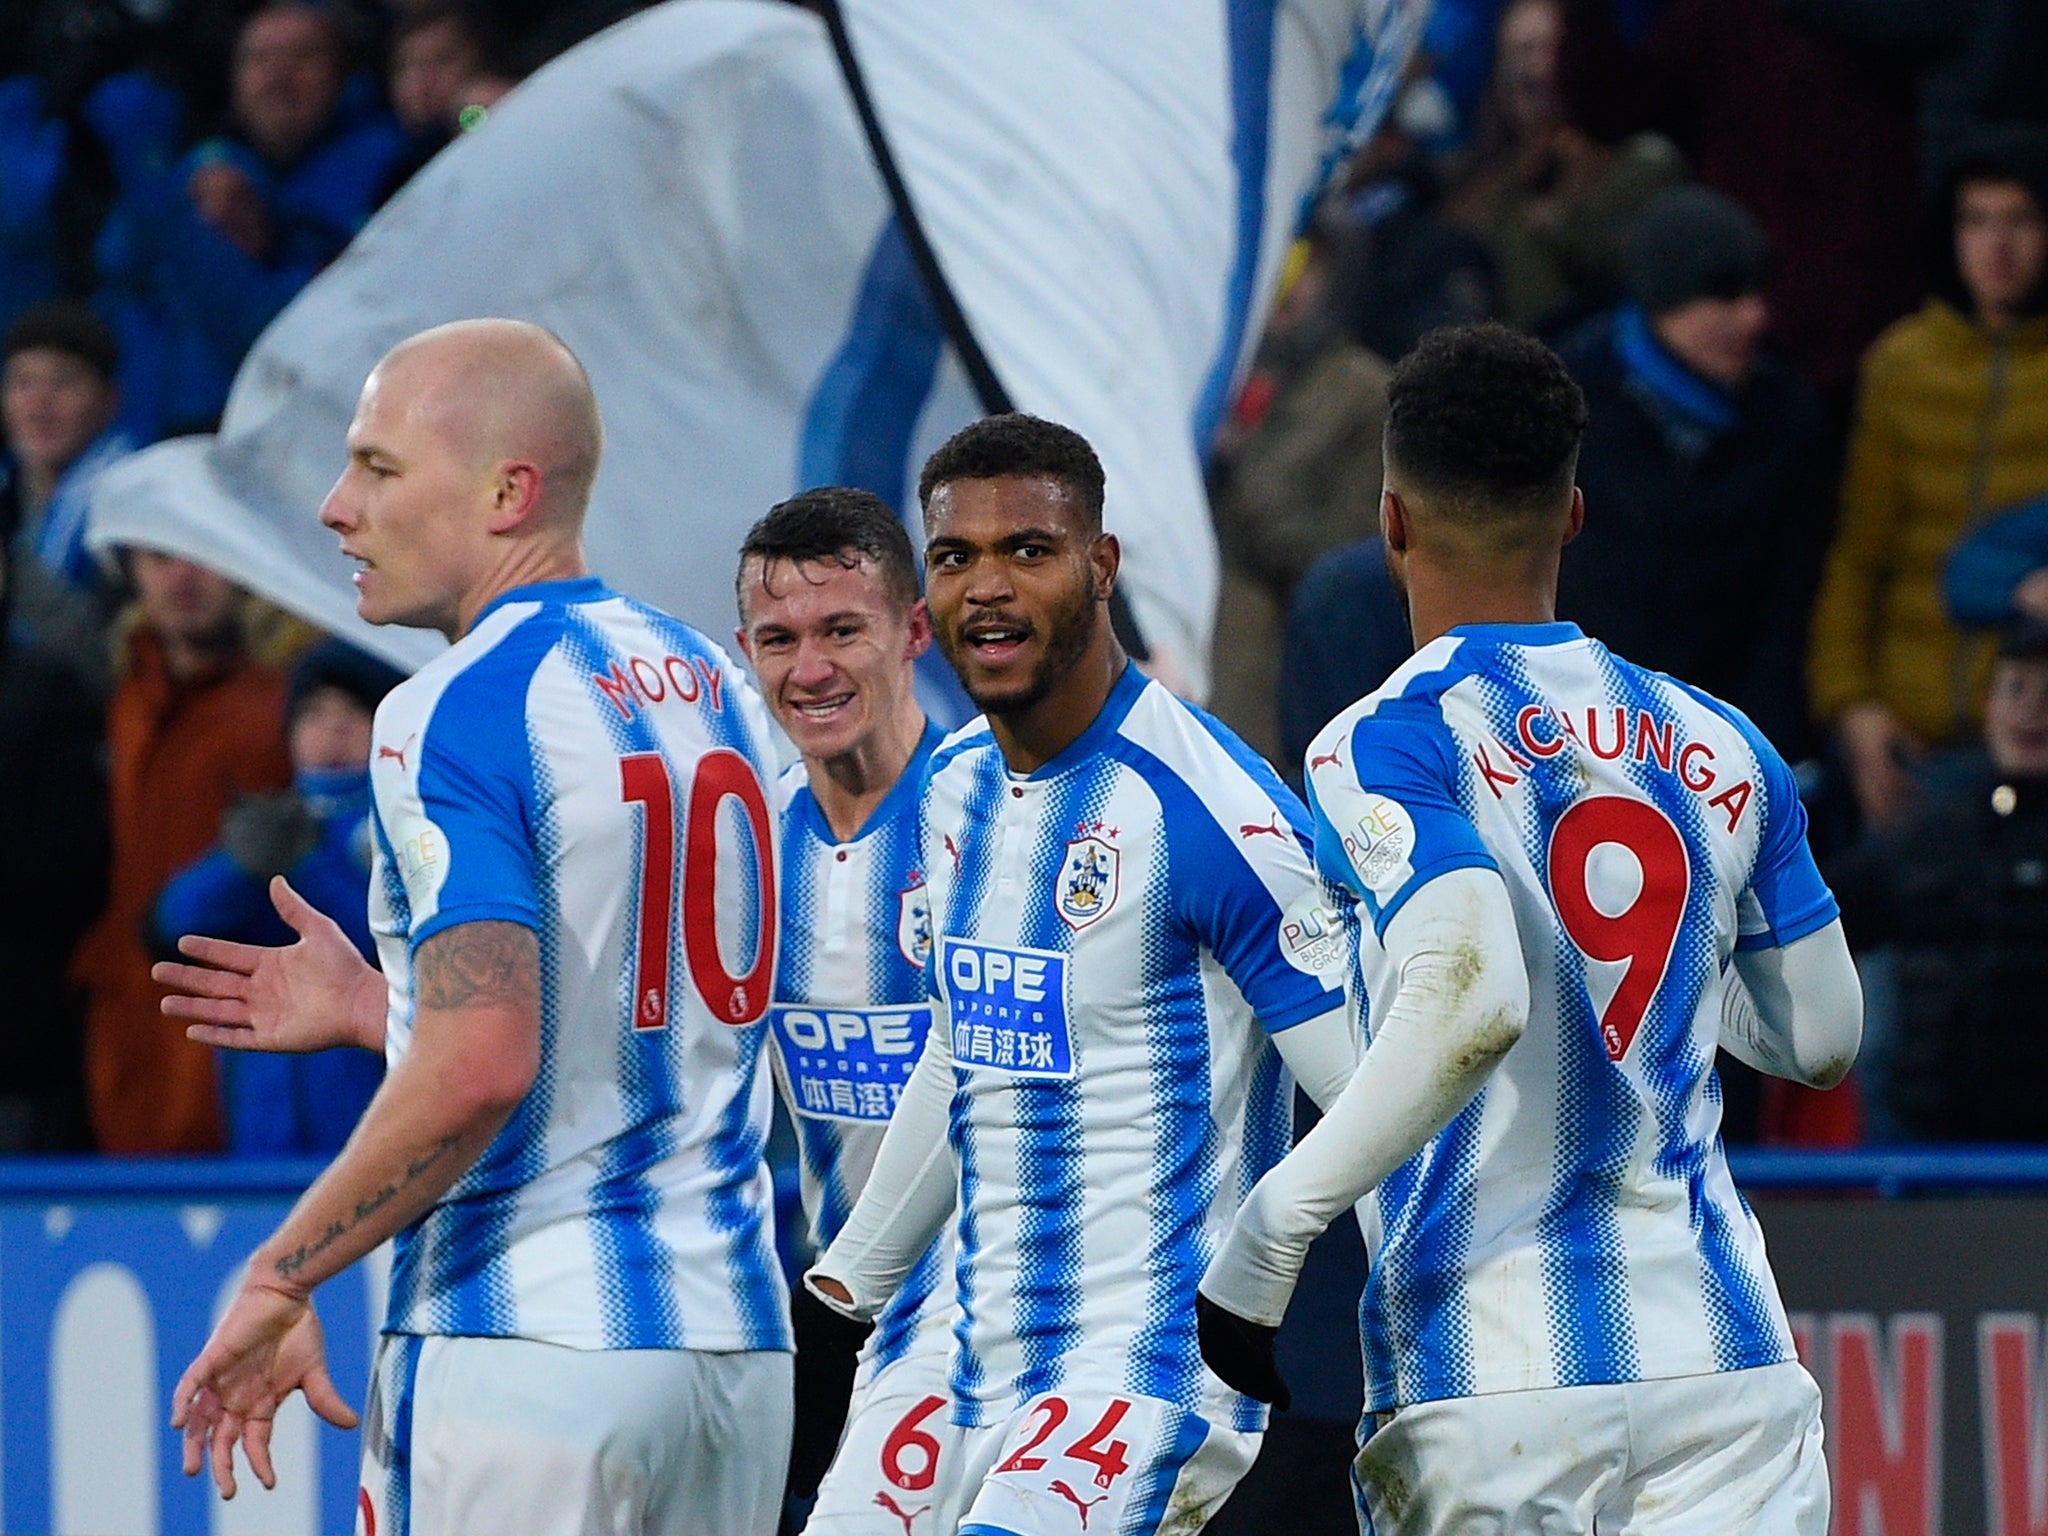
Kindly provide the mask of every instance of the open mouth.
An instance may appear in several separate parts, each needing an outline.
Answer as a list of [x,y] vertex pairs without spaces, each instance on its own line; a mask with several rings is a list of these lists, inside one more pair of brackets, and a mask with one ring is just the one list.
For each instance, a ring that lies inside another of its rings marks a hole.
[[985,664],[998,665],[1013,658],[1031,636],[1030,626],[1016,621],[990,618],[971,622],[963,628],[962,639],[969,652]]

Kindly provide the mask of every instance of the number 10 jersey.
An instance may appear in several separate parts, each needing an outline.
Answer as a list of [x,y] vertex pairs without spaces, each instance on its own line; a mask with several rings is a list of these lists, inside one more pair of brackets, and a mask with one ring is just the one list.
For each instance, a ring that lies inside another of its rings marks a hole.
[[777,949],[774,772],[766,714],[746,678],[698,633],[587,578],[528,586],[500,597],[452,648],[392,692],[376,712],[372,769],[375,839],[370,916],[389,990],[386,1055],[396,1064],[412,1042],[417,948],[453,926],[508,921],[534,930],[541,954],[540,1059],[536,1081],[497,1138],[447,1194],[396,1239],[386,1332],[519,1337],[580,1348],[788,1349],[787,1294],[773,1253],[772,1184],[763,1159],[772,1087],[760,1064]]
[[1361,1312],[1368,1410],[1490,1392],[1654,1379],[1775,1364],[1795,1356],[1758,1227],[1732,1182],[1719,1138],[1720,1092],[1712,1067],[1735,950],[1788,944],[1834,921],[1836,909],[1805,844],[1805,818],[1789,768],[1741,713],[1669,677],[1627,664],[1571,624],[1465,626],[1423,648],[1380,689],[1334,719],[1310,746],[1305,769],[1321,871],[1354,898],[1368,1035],[1399,983],[1384,944],[1388,925],[1416,889],[1454,868],[1497,869],[1512,899],[1531,994],[1528,1029],[1465,1111],[1359,1206],[1372,1266]]

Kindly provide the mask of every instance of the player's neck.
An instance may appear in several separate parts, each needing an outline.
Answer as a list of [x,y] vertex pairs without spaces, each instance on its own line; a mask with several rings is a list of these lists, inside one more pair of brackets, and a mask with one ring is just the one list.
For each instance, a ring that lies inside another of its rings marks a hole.
[[988,714],[991,731],[1010,771],[1030,774],[1056,756],[1083,734],[1099,717],[1128,661],[1112,632],[1105,612],[1094,639],[1078,661],[1036,702],[1018,711]]
[[1478,580],[1468,575],[1432,572],[1411,561],[1406,575],[1410,627],[1417,650],[1453,629],[1470,624],[1543,624],[1556,619],[1556,580],[1554,566],[1547,581],[1539,577]]
[[453,642],[468,632],[484,609],[507,592],[538,583],[576,579],[589,574],[580,543],[549,538],[509,541],[485,574],[467,592],[455,610],[452,630],[443,626],[443,632]]
[[897,709],[848,751],[829,758],[805,755],[805,766],[811,791],[835,840],[843,842],[855,837],[907,770],[926,729],[927,721],[907,683]]

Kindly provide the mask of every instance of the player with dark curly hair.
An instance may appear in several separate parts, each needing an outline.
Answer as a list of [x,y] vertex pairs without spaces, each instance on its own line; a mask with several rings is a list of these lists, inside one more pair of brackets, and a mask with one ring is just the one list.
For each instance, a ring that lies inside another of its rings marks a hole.
[[1354,1474],[1363,1529],[1406,1536],[1463,1530],[1823,1532],[1829,1507],[1818,1390],[1799,1364],[1755,1220],[1733,1187],[1720,1141],[1716,1046],[1774,1074],[1824,1088],[1846,1074],[1858,1046],[1861,998],[1832,897],[1814,866],[1791,770],[1740,712],[1674,679],[1629,664],[1554,615],[1560,557],[1588,514],[1573,477],[1586,404],[1561,362],[1541,343],[1494,325],[1435,332],[1395,370],[1386,430],[1382,530],[1419,650],[1384,686],[1337,717],[1308,748],[1306,774],[1320,869],[1352,903],[1365,1056],[1333,1110],[1251,1193],[1203,1280],[1197,1309],[1205,1357],[1222,1378],[1263,1398],[1281,1390],[1270,1347],[1309,1243],[1347,1205],[1357,1204],[1372,1263],[1361,1311],[1367,1412]]

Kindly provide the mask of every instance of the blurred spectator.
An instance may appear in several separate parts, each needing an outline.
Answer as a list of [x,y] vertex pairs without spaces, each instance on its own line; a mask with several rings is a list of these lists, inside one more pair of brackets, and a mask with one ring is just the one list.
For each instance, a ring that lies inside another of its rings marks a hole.
[[1899,1134],[1916,1141],[2048,1141],[2048,938],[2048,626],[2036,623],[2014,632],[1997,653],[1986,710],[1984,751],[1973,753],[1952,783],[1933,788],[1905,819],[1867,839],[1833,864],[1827,874],[1841,904],[1846,933],[1858,949],[1891,945],[1896,959],[1898,1018],[1881,1092]]
[[1964,533],[1995,511],[2048,491],[2048,319],[2041,312],[2048,253],[2048,163],[2031,140],[1995,142],[1957,167],[1943,202],[1951,264],[1925,309],[1888,329],[1865,358],[1856,423],[1842,489],[1841,519],[1814,616],[1809,671],[1814,708],[1838,733],[1855,798],[1865,818],[1880,826],[1897,819],[1912,792],[1908,765],[1927,747],[1966,739],[1987,668],[1986,646],[1966,641],[1942,612],[1941,567]]
[[1587,506],[1584,532],[1564,553],[1558,611],[1633,662],[1677,675],[1743,708],[1782,752],[1797,758],[1809,733],[1801,676],[1806,621],[1831,518],[1818,406],[1808,388],[1759,349],[1767,324],[1768,241],[1754,220],[1731,200],[1702,186],[1660,192],[1632,225],[1628,245],[1629,302],[1575,332],[1559,349],[1587,396],[1590,417],[1577,471]]
[[361,228],[404,142],[388,116],[356,105],[346,91],[345,59],[337,19],[329,9],[292,0],[274,0],[251,15],[239,32],[234,58],[230,131],[198,145],[166,173],[143,163],[116,162],[123,193],[102,232],[97,253],[122,339],[125,416],[141,437],[208,427],[217,419],[235,368],[262,328]]
[[1944,588],[1950,614],[1960,626],[1999,627],[2023,619],[2048,622],[2048,495],[2003,512],[1961,543],[1947,563]]
[[502,48],[487,12],[460,0],[439,0],[413,9],[399,21],[394,31],[388,87],[393,112],[401,128],[416,138],[444,143],[457,126],[460,110],[488,94],[493,101],[512,85],[511,76],[502,61]]
[[405,150],[388,171],[379,201],[387,198],[429,162],[460,131],[481,121],[481,115],[517,83],[504,63],[505,49],[489,12],[464,0],[432,0],[407,9],[394,27],[387,86],[395,119],[408,137]]
[[[226,811],[218,845],[170,880],[155,908],[157,950],[172,956],[179,936],[195,933],[266,946],[290,945],[297,936],[275,910],[269,892],[270,879],[281,874],[310,906],[336,921],[368,962],[377,963],[367,913],[371,834],[369,766],[372,718],[378,703],[402,675],[342,642],[330,640],[308,649],[291,670],[286,703],[286,734],[294,775],[291,789],[250,796]],[[306,1056],[222,1052],[221,1061],[229,1150],[240,1155],[322,1155],[340,1149],[382,1077],[382,1060],[361,1050],[337,1049]]]
[[88,994],[86,1054],[89,1109],[98,1145],[111,1152],[216,1151],[224,1141],[213,1056],[161,1016],[145,938],[151,907],[170,876],[208,848],[219,834],[222,815],[237,799],[288,784],[291,765],[282,740],[284,675],[250,658],[242,629],[243,594],[223,577],[175,555],[134,548],[124,560],[140,601],[123,671],[108,709],[112,869],[106,906],[79,949],[74,971]]
[[[1675,141],[1700,181],[1732,198],[1757,217],[1779,255],[1768,294],[1780,347],[1793,368],[1824,393],[1833,420],[1843,420],[1859,356],[1883,327],[1910,307],[1916,295],[1915,75],[1925,55],[1875,22],[1842,14],[1824,31],[1806,22],[1814,5],[1772,0],[1663,0],[1633,44],[1627,34],[1648,6],[1619,0],[1572,5],[1560,71],[1567,119],[1609,143],[1649,128]],[[1871,7],[1936,5],[1946,0],[1868,0]],[[1846,12],[1865,0],[1818,0],[1819,5]]]
[[1346,338],[1335,301],[1331,242],[1320,234],[1297,248],[1293,275],[1276,304],[1253,369],[1219,435],[1210,493],[1224,564],[1216,639],[1212,707],[1256,748],[1270,756],[1277,750],[1274,709],[1281,618],[1297,580],[1324,551],[1356,540],[1376,527],[1388,365]]
[[[0,1152],[80,1150],[88,1145],[82,1077],[82,1001],[66,975],[66,961],[103,901],[106,877],[106,800],[101,768],[101,712],[70,669],[34,641],[14,636],[0,622],[0,805],[7,809],[7,832],[0,840],[0,990],[8,1000],[9,1026],[0,1032]],[[0,613],[12,592],[10,550],[0,543]]]
[[1397,127],[1384,127],[1347,167],[1345,191],[1328,198],[1317,215],[1335,241],[1338,254],[1334,301],[1352,338],[1384,361],[1398,361],[1429,329],[1498,317],[1500,302],[1498,279],[1485,246],[1474,236],[1441,217],[1439,179],[1415,142]]
[[1277,691],[1281,769],[1298,786],[1308,743],[1335,715],[1381,685],[1414,651],[1405,600],[1396,588],[1386,564],[1383,541],[1377,536],[1331,551],[1313,565],[1296,588],[1287,616]]
[[1684,180],[1683,158],[1669,140],[1656,133],[1637,133],[1616,146],[1601,144],[1564,120],[1558,84],[1558,57],[1564,29],[1564,0],[1513,0],[1500,12],[1492,82],[1447,205],[1449,216],[1483,238],[1499,273],[1504,320],[1526,328],[1539,328],[1575,313],[1581,318],[1621,297],[1623,234],[1631,217],[1661,188]]
[[107,584],[84,539],[90,494],[100,473],[131,450],[131,442],[113,425],[119,403],[113,335],[91,310],[79,304],[56,303],[29,310],[16,319],[0,342],[0,432],[7,454],[0,461],[0,535],[11,554],[8,617],[13,634],[68,664],[101,697],[111,684],[106,628],[112,612]]

